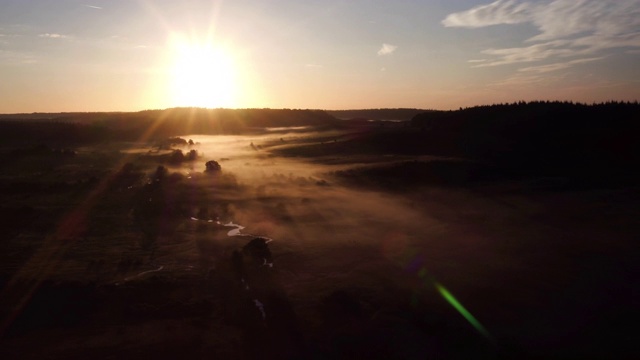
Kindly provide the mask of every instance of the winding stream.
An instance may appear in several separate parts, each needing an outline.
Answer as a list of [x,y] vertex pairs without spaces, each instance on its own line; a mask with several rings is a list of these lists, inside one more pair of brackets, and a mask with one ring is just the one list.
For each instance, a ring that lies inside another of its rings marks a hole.
[[[237,224],[232,223],[234,222],[228,222],[228,223],[223,225],[223,226],[228,227],[235,227],[235,229],[231,230],[226,234],[231,237],[236,236],[252,236],[248,234],[241,234],[241,229],[242,231],[245,227],[244,226]],[[220,221],[216,223],[220,224]]]
[[161,271],[164,269],[164,265],[162,265],[155,269],[149,270],[141,272],[135,275],[124,278],[122,282],[118,282],[114,284],[117,286],[120,285],[134,279],[145,275],[149,273],[152,273]]
[[[264,239],[266,244],[274,240],[263,236],[241,233],[246,227],[231,221],[224,223],[219,221],[215,221],[216,224],[226,227],[233,228],[227,232],[227,237],[251,237]],[[260,312],[263,322],[266,322],[267,314],[265,308],[265,304],[261,301],[259,299],[249,286],[243,277],[241,281],[244,286],[244,290],[250,293],[253,299],[253,303],[257,310]],[[135,275],[124,278],[121,282],[115,283],[115,285],[121,285],[134,279],[139,278],[150,273],[160,272],[165,269],[164,265],[160,265],[157,269],[147,270],[139,273]],[[262,266],[273,268],[274,264],[266,258],[264,258]],[[202,220],[195,217],[190,217],[190,220],[195,221],[201,221],[209,223],[214,223],[214,220]],[[191,270],[193,267],[189,265],[188,270]]]
[[[225,224],[219,221],[215,221],[216,224],[226,227],[230,227],[234,229],[227,231],[227,236],[232,237],[256,237],[264,239],[266,243],[273,241],[273,239],[263,236],[250,234],[246,234],[241,232],[246,227],[239,224],[230,221]],[[159,272],[165,269],[164,265],[160,265],[157,269],[147,270],[131,276],[125,278],[120,282],[116,283],[116,285],[120,285],[129,281],[143,276],[150,273]],[[195,217],[190,217],[190,220],[195,221],[201,221],[209,223],[214,223],[214,220],[202,220]],[[270,262],[265,259],[264,260],[263,266],[267,266],[273,269],[273,262]],[[188,270],[190,270],[194,267],[190,266]],[[260,312],[264,313],[263,307]],[[248,284],[247,289],[248,291]]]

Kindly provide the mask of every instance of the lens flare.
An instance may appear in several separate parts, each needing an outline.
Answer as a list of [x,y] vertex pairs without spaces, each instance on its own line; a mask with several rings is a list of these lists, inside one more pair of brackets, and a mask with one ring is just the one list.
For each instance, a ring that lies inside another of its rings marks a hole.
[[[424,257],[420,254],[416,254],[411,251],[407,251],[405,258],[402,262],[407,265],[403,266],[406,271],[416,274],[423,282],[425,287],[430,287],[433,285],[440,295],[455,309],[482,335],[495,345],[493,338],[489,332],[443,285],[438,282],[434,278],[423,265],[425,261]],[[417,294],[414,293],[410,300],[411,306],[417,306],[419,300]]]
[[436,288],[443,298],[459,312],[475,329],[487,338],[491,340],[492,338],[488,331],[456,298],[443,286],[437,282],[433,282]]

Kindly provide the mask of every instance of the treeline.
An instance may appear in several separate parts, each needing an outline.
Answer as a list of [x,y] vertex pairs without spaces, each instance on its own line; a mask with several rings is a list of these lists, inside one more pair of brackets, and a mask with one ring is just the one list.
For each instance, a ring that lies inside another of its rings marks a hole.
[[86,124],[48,120],[0,120],[0,143],[4,145],[14,145],[18,144],[31,146],[41,144],[48,144],[52,146],[73,145],[93,143],[103,141],[115,137],[113,130],[98,124]]
[[410,120],[415,116],[432,110],[417,109],[409,108],[387,108],[383,109],[338,110],[327,110],[326,112],[339,119],[355,119],[378,120]]
[[411,121],[412,126],[420,129],[420,139],[424,152],[463,157],[505,165],[522,172],[556,176],[574,175],[578,176],[587,175],[592,176],[599,172],[598,177],[625,176],[636,177],[634,168],[640,165],[640,105],[636,102],[610,102],[590,105],[567,102],[548,102],[541,101],[471,107],[454,111],[443,111],[424,113],[415,116]]
[[175,108],[164,110],[149,110],[138,113],[153,120],[159,131],[163,131],[169,134],[228,134],[239,133],[256,128],[303,126],[318,126],[335,124],[338,120],[321,110],[264,109],[212,109],[190,108]]
[[163,110],[150,110],[132,113],[80,113],[50,114],[35,114],[36,118],[30,118],[26,115],[0,119],[0,140],[3,144],[22,143],[72,144],[91,143],[115,140],[149,140],[189,134],[240,134],[263,128],[274,127],[307,126],[333,126],[339,121],[324,111],[316,110],[263,109],[212,109],[190,108],[174,108]]

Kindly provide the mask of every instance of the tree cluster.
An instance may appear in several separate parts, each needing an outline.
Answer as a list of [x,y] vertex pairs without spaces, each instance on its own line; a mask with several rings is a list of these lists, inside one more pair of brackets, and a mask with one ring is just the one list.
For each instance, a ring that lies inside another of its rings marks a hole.
[[412,126],[422,129],[420,137],[427,152],[443,155],[457,156],[502,164],[524,172],[543,173],[550,175],[580,174],[592,176],[594,171],[600,171],[602,176],[621,176],[640,163],[640,144],[637,140],[640,129],[640,105],[636,102],[611,102],[589,105],[566,102],[544,102],[540,101],[474,107],[455,111],[430,112],[417,115],[412,119]]

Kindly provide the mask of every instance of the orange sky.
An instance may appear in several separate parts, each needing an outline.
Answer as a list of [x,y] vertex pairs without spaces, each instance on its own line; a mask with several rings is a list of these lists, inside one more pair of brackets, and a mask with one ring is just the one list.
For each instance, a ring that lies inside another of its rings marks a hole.
[[185,1],[115,0],[76,1],[4,0],[0,20],[0,113],[82,111],[132,111],[180,106],[302,108],[341,109],[403,107],[443,109],[522,100],[570,100],[590,103],[611,100],[638,100],[640,96],[640,0],[536,1],[376,1],[231,1],[189,0]]

